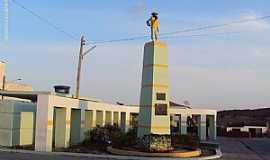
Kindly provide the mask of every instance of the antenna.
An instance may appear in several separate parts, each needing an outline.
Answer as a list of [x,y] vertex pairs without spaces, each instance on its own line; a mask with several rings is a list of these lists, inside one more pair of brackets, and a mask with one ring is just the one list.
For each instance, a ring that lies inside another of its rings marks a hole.
[[3,10],[3,23],[4,23],[3,27],[4,25],[3,30],[3,35],[4,41],[8,41],[9,36],[8,32],[9,34],[9,10],[8,1],[10,0],[3,0],[3,7],[4,5]]

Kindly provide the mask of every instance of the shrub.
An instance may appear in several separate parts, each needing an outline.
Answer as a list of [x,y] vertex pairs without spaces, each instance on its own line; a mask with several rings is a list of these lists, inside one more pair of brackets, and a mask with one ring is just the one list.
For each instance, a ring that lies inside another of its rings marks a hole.
[[85,140],[83,142],[84,145],[94,144],[106,148],[106,146],[110,145],[112,141],[114,135],[121,134],[121,129],[116,126],[108,125],[103,126],[105,127],[97,127],[93,129],[86,132],[85,135]]
[[92,130],[87,131],[85,134],[85,139],[83,142],[84,145],[96,145],[102,148],[106,148],[107,146],[111,145],[117,148],[118,148],[135,145],[136,144],[137,134],[137,129],[131,129],[126,133],[124,132],[119,128],[116,126],[106,125],[103,127],[97,127]]
[[181,147],[189,148],[190,149],[197,149],[199,146],[199,141],[198,137],[195,137],[188,134],[186,135],[177,134],[175,135],[171,135],[172,142],[172,146],[176,148]]
[[123,132],[114,133],[112,136],[112,146],[118,148],[130,146],[132,146],[136,145],[137,141],[137,129],[135,128],[131,128],[133,129],[130,129],[127,133]]

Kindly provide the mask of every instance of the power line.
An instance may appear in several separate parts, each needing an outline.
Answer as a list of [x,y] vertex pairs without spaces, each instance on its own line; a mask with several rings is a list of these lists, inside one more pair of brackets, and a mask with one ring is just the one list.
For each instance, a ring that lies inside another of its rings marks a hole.
[[[199,34],[183,35],[177,35],[163,36],[159,38],[161,39],[165,39],[180,38],[178,37],[185,38],[198,38],[203,37],[216,36],[220,36],[237,34],[244,33],[242,32],[217,32],[215,33],[211,33]],[[112,43],[99,43],[101,44],[97,44],[95,45],[101,46],[105,46],[112,45]],[[129,39],[127,40],[131,40],[133,39]],[[93,44],[91,43],[90,43],[91,45]],[[117,41],[112,41],[115,42]]]
[[119,42],[126,41],[131,41],[140,39],[144,39],[149,37],[151,36],[146,35],[144,36],[138,36],[127,38],[116,39],[108,40],[95,41],[87,43],[87,45],[104,44],[105,43]]
[[[161,38],[165,36],[168,38],[169,35],[173,35],[181,33],[186,33],[190,32],[206,30],[218,28],[229,26],[236,24],[246,23],[248,22],[257,21],[261,20],[268,19],[270,18],[270,14],[269,16],[264,16],[256,18],[250,19],[244,19],[242,20],[225,23],[213,25],[209,25],[193,28],[186,29],[170,32],[161,33],[160,36]],[[150,37],[149,35],[143,35],[141,36],[136,36],[127,38],[115,39],[109,40],[97,41],[88,43],[88,45],[91,44],[96,44],[94,45],[108,43],[118,42],[131,41],[135,40],[144,39]],[[184,35],[181,35],[178,37],[182,36]],[[191,34],[190,36],[192,36]]]
[[233,34],[239,34],[244,32],[218,32],[216,33],[210,33],[200,34],[184,35],[167,36],[162,36],[161,39],[168,39],[181,37],[184,38],[204,37],[209,36],[217,36],[222,35],[220,36],[224,35]]
[[22,4],[18,2],[15,0],[11,0],[14,4],[18,6],[29,13],[37,18],[41,21],[43,22],[55,30],[62,33],[63,34],[67,37],[73,40],[77,41],[78,39],[77,37],[72,34],[65,31],[65,30],[58,26],[53,23],[47,19],[34,12],[34,11],[26,7]]
[[211,25],[204,26],[195,28],[187,29],[176,31],[159,34],[162,35],[171,35],[180,33],[184,33],[196,31],[211,29],[223,27],[230,26],[235,24],[239,24],[248,22],[257,21],[265,19],[269,19],[270,17],[270,16],[265,16],[256,18],[249,19],[245,19],[237,21],[230,22],[221,24]]
[[[173,35],[181,33],[185,33],[197,31],[207,30],[211,29],[224,27],[229,26],[236,24],[239,24],[253,21],[257,21],[261,20],[268,19],[270,18],[270,15],[266,16],[264,16],[256,18],[250,19],[246,19],[219,24],[202,26],[201,27],[191,28],[181,30],[170,32],[161,33],[160,36],[160,38],[165,39],[170,38],[170,36],[175,37],[193,37],[209,35],[209,34],[190,35],[184,36],[186,35],[171,36]],[[73,40],[78,40],[78,38],[72,34],[71,34],[67,32],[63,29],[48,20],[49,19],[44,18],[30,9],[26,7],[22,4],[18,2],[15,0],[11,0],[12,2],[18,6],[23,9],[37,18],[41,21],[45,23],[57,31],[62,33],[68,37]],[[151,37],[148,35],[144,35],[140,36],[137,36],[124,38],[107,40],[96,41],[92,41],[85,44],[89,45],[97,45],[109,43],[119,42],[132,41],[141,39],[145,39]],[[226,33],[225,31],[224,35]]]

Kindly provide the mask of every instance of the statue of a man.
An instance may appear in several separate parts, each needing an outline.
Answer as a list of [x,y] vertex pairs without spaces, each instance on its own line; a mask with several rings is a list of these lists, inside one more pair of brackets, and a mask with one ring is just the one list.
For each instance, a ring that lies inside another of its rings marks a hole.
[[159,29],[159,25],[158,14],[159,13],[153,12],[152,11],[151,16],[147,21],[147,26],[150,26],[151,28],[151,38],[153,41],[158,40]]

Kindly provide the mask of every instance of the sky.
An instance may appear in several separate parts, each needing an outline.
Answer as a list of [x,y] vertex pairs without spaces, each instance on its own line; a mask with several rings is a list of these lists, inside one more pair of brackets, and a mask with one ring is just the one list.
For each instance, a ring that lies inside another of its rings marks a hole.
[[[92,42],[141,36],[149,34],[149,29],[145,23],[152,11],[158,12],[161,26],[159,32],[164,33],[205,26],[257,18],[270,15],[270,0],[221,0],[217,1],[209,0],[172,0],[168,1],[160,0],[101,0],[97,1],[77,0],[70,1],[58,0],[16,0],[21,4],[30,9],[56,26],[76,38],[71,38],[50,26],[9,0],[9,41],[3,41],[3,0],[1,0],[0,47],[0,60],[7,61],[7,80],[22,78],[21,83],[32,84],[35,90],[52,90],[54,85],[61,84],[71,85],[74,91],[78,57],[80,36],[84,35],[88,42]],[[168,45],[169,53],[169,87],[171,100],[179,103],[188,100],[194,108],[208,108],[220,110],[227,109],[252,109],[270,106],[270,47],[269,43],[270,31],[270,18],[257,21],[253,21],[212,29],[183,33],[162,39]],[[139,100],[143,55],[143,45],[149,38],[139,40],[101,44],[85,57],[83,64],[81,87],[81,95],[101,99],[108,102],[122,102],[128,104],[138,104]]]

